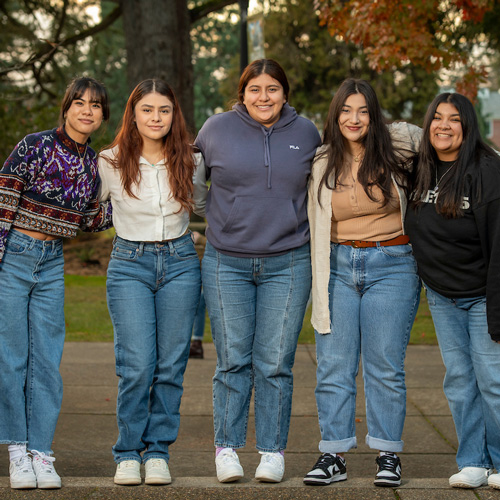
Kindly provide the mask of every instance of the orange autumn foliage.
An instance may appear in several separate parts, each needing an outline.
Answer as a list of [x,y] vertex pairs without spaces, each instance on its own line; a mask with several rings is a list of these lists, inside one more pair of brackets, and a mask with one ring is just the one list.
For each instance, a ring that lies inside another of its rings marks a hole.
[[466,67],[461,81],[457,85],[457,89],[474,99],[479,83],[485,80],[486,71],[483,65],[471,66],[469,62],[469,52],[461,46],[458,27],[465,22],[479,23],[487,11],[493,8],[494,0],[315,0],[314,4],[319,13],[321,24],[326,26],[332,35],[361,46],[372,68],[377,71],[396,69],[409,63],[426,68],[429,71],[438,71],[443,68]]

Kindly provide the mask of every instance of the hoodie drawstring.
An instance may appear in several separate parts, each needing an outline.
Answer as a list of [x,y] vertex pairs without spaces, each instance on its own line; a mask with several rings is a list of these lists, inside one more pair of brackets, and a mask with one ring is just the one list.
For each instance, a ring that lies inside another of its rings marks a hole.
[[272,186],[271,183],[271,178],[272,170],[270,150],[269,144],[269,140],[271,133],[267,130],[265,130],[264,133],[264,163],[266,168],[268,168],[268,181],[267,186],[270,190]]

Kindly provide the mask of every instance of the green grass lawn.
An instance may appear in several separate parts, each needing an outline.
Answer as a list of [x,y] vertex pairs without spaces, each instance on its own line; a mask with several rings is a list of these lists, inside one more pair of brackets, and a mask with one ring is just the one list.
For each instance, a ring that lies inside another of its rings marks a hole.
[[[107,308],[105,284],[106,280],[105,276],[87,276],[65,275],[66,289],[65,313],[66,317],[66,341],[113,341],[113,331]],[[411,334],[410,344],[436,344],[436,340],[434,328],[424,293],[422,293],[421,300],[417,315]],[[311,310],[308,308],[299,340],[300,343],[314,343],[314,332],[310,322]],[[211,340],[209,324],[207,319],[205,338],[206,342]]]

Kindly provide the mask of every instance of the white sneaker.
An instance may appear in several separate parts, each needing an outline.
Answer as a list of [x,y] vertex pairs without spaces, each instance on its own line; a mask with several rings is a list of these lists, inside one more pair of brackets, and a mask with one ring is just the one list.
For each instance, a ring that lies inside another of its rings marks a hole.
[[61,479],[54,467],[53,463],[55,458],[44,453],[32,450],[33,459],[32,461],[33,467],[36,477],[38,489],[57,489],[61,488]]
[[159,485],[170,484],[172,481],[167,462],[163,459],[159,458],[149,458],[145,463],[145,484],[154,484]]
[[449,482],[450,486],[460,488],[474,488],[482,486],[488,484],[488,477],[490,473],[490,469],[483,468],[477,467],[464,467],[459,473],[455,474],[450,477]]
[[220,451],[215,460],[217,473],[217,478],[221,483],[236,481],[240,479],[244,476],[243,468],[240,464],[237,453],[231,448],[225,448]]
[[493,488],[496,489],[500,489],[500,473],[495,473],[497,474],[493,474],[489,475],[488,480],[488,485]]
[[284,456],[279,452],[268,453],[266,452],[260,452],[262,456],[260,463],[256,470],[255,477],[258,480],[262,482],[280,482],[282,479],[284,474],[285,468]]
[[10,461],[9,469],[10,477],[10,484],[12,489],[29,489],[36,488],[37,484],[36,476],[33,467],[31,457],[26,453],[17,459]]
[[140,471],[140,462],[135,460],[124,460],[117,464],[116,472],[114,478],[114,483],[121,485],[140,485],[142,481]]

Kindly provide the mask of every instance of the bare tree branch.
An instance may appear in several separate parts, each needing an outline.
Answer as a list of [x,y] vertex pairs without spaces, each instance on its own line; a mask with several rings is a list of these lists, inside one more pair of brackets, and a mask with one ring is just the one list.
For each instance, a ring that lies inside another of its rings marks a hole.
[[69,0],[64,0],[60,18],[56,32],[54,35],[54,40],[56,43],[59,42],[60,37],[63,29],[67,14],[67,9],[69,2]]
[[117,6],[111,13],[98,24],[77,34],[65,39],[58,43],[46,40],[42,40],[44,44],[37,52],[33,54],[24,62],[17,65],[5,68],[0,70],[0,77],[14,71],[21,71],[25,69],[29,66],[33,66],[37,61],[44,65],[52,59],[57,51],[62,47],[68,46],[104,30],[108,27],[121,16],[121,7]]
[[190,16],[191,24],[206,16],[210,13],[221,9],[229,5],[239,3],[234,0],[209,0],[202,5],[195,7],[190,10]]

